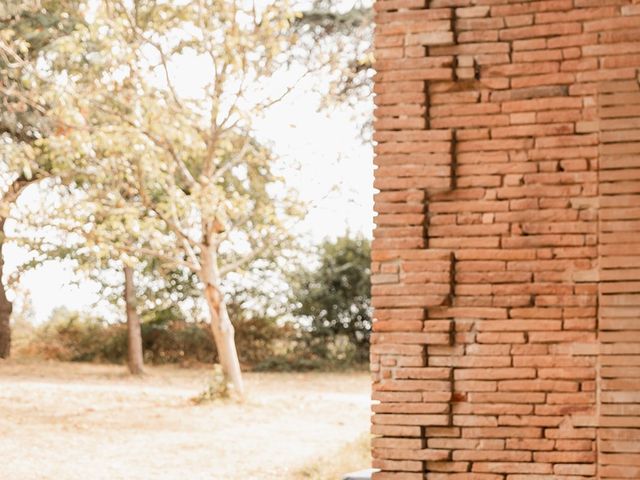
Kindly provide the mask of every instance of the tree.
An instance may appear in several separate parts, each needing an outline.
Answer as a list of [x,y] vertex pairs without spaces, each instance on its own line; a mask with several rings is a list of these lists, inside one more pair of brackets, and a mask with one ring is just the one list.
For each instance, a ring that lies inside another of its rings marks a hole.
[[348,105],[362,126],[363,138],[370,140],[373,85],[373,14],[372,2],[367,0],[337,2],[330,0],[313,0],[310,7],[304,10],[296,19],[294,26],[306,48],[300,50],[302,56],[297,60],[302,63],[326,65],[323,80],[318,87],[323,99],[322,108],[338,105]]
[[[145,249],[145,243],[150,237],[141,233],[147,226],[145,212],[123,202],[129,195],[125,178],[117,175],[118,169],[111,170],[112,175],[98,184],[87,172],[96,172],[96,165],[89,161],[86,169],[79,168],[71,175],[69,183],[49,185],[47,190],[42,192],[40,209],[22,212],[24,227],[17,230],[21,235],[14,237],[22,246],[26,246],[32,253],[31,259],[21,266],[19,270],[28,270],[51,260],[62,260],[71,261],[77,274],[100,284],[104,298],[119,307],[123,302],[128,334],[128,366],[132,374],[143,374],[143,349],[134,270],[153,260],[143,256],[134,256],[129,253],[135,248]],[[107,199],[117,194],[119,205],[112,203],[105,199],[104,192],[111,192]],[[126,242],[127,252],[123,251],[113,244],[119,241]],[[152,220],[148,228],[155,226]]]
[[345,335],[356,348],[359,360],[365,360],[368,356],[369,339],[372,322],[371,318],[370,241],[364,238],[345,235],[333,241],[327,240],[319,246],[319,264],[314,268],[304,268],[293,274],[290,280],[292,288],[291,301],[294,315],[308,319],[310,332],[314,337],[321,338],[324,346],[337,335]]
[[60,59],[55,54],[75,32],[82,20],[77,14],[77,2],[71,0],[33,1],[27,0],[23,2],[7,2],[0,6],[0,94],[2,98],[0,109],[0,154],[2,161],[0,168],[0,180],[3,190],[0,194],[0,358],[9,358],[11,346],[10,318],[12,310],[12,304],[7,297],[5,284],[3,283],[4,263],[2,248],[6,240],[5,229],[13,207],[21,195],[29,186],[46,178],[66,172],[77,159],[77,154],[69,149],[71,139],[66,138],[65,119],[61,92],[55,80],[61,71]]
[[164,227],[139,201],[134,199],[127,177],[127,171],[109,163],[110,158],[103,158],[101,166],[107,170],[96,176],[97,168],[90,166],[95,175],[76,174],[75,182],[51,186],[41,198],[42,204],[38,210],[23,213],[27,227],[19,238],[20,244],[27,247],[33,253],[30,261],[22,265],[21,269],[28,270],[52,260],[70,261],[79,280],[90,280],[98,284],[101,294],[100,307],[114,306],[123,313],[126,318],[128,347],[127,363],[131,374],[142,374],[144,362],[141,328],[141,317],[149,317],[151,311],[174,308],[190,299],[192,304],[197,286],[193,277],[183,266],[173,266],[174,260],[160,250],[171,246],[161,244],[166,238]]
[[[287,85],[271,80],[288,69],[291,49],[298,39],[290,27],[293,15],[286,2],[260,3],[226,0],[206,0],[175,3],[155,1],[128,2],[116,0],[96,4],[84,43],[73,45],[79,60],[102,72],[95,82],[75,86],[73,111],[80,112],[73,130],[90,146],[91,161],[75,181],[80,188],[50,223],[60,231],[93,237],[96,250],[106,245],[131,258],[150,257],[197,274],[207,306],[218,353],[225,373],[240,395],[244,391],[231,323],[223,294],[224,276],[262,263],[290,241],[290,224],[299,217],[300,209],[273,167],[276,157],[252,130],[252,120],[283,99],[310,70],[298,69],[287,76]],[[186,93],[179,83],[181,62],[192,61],[208,72],[203,85]],[[104,233],[105,218],[120,218],[127,228]],[[129,233],[137,232],[133,243]]]

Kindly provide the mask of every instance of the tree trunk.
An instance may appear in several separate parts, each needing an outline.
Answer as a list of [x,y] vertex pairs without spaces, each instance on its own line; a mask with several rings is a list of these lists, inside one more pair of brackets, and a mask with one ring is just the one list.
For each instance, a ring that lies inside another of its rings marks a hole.
[[125,265],[123,270],[125,279],[124,297],[126,306],[127,327],[128,335],[128,367],[132,375],[138,375],[142,374],[144,365],[141,329],[140,319],[137,310],[137,305],[135,287],[133,275],[134,273],[132,268]]
[[220,363],[226,379],[232,383],[237,394],[242,398],[244,394],[244,388],[241,370],[234,338],[234,328],[229,317],[227,309],[219,287],[220,283],[216,252],[209,246],[204,246],[201,256],[201,268],[200,276],[204,286],[204,293],[210,314],[210,323]]
[[10,357],[11,349],[11,332],[10,319],[12,311],[12,304],[7,298],[4,284],[2,278],[4,271],[4,257],[2,252],[2,248],[4,241],[4,232],[5,218],[0,218],[0,358],[7,359]]

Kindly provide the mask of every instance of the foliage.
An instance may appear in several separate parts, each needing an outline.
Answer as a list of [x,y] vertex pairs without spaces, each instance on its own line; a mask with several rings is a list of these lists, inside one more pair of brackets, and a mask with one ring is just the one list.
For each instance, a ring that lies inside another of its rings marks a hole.
[[[234,323],[240,359],[244,367],[257,371],[330,371],[359,368],[361,359],[355,347],[343,337],[321,339],[289,322],[281,324],[272,319],[257,317],[239,320],[237,316]],[[93,316],[58,308],[49,321],[39,327],[21,328],[16,330],[21,340],[15,349],[18,357],[30,357],[62,361],[80,361],[125,364],[127,352],[127,336],[126,325],[122,323],[111,324]],[[181,318],[178,311],[163,311],[155,319],[142,323],[142,336],[146,363],[159,365],[164,364],[178,364],[182,366],[217,363],[218,359],[209,325],[203,322],[189,322]]]
[[186,322],[180,319],[174,319],[160,317],[156,320],[142,324],[142,336],[145,361],[155,364],[165,364],[170,363],[186,365],[192,363],[212,363],[216,361],[217,357],[210,329],[207,324],[200,322]]
[[206,388],[199,394],[191,399],[191,402],[197,405],[208,403],[215,401],[229,398],[231,393],[228,381],[224,374],[222,367],[218,364],[216,364],[213,369],[213,373],[212,373]]
[[92,85],[95,79],[95,72],[77,46],[87,39],[86,4],[80,0],[10,0],[0,6],[0,96],[2,100],[0,111],[0,156],[2,163],[0,178],[4,188],[0,216],[6,217],[22,190],[33,182],[56,176],[58,182],[67,183],[91,162],[91,150],[86,141],[86,130],[76,128],[78,117],[82,116],[82,106],[73,102],[73,91]]
[[12,350],[19,350],[30,342],[34,336],[36,328],[33,323],[33,319],[35,315],[32,299],[29,290],[22,288],[15,289],[11,318],[12,346]]
[[371,3],[367,1],[345,2],[336,2],[329,0],[314,0],[311,7],[301,12],[294,25],[301,37],[303,42],[314,47],[307,54],[306,62],[320,61],[324,59],[330,60],[328,73],[332,80],[328,93],[327,99],[334,102],[349,103],[371,98],[373,58],[372,50],[373,14]]
[[[18,355],[65,361],[83,361],[121,363],[126,362],[127,346],[126,324],[120,323],[111,324],[99,318],[62,308],[54,311],[49,321],[34,330],[21,329],[23,340]],[[216,363],[218,359],[210,328],[207,323],[186,321],[178,309],[157,310],[155,316],[142,324],[142,333],[145,361],[154,364],[191,364]],[[241,362],[250,367],[266,361],[286,349],[289,328],[277,326],[274,320],[256,317],[245,319],[236,318],[235,327]]]
[[[117,259],[133,267],[155,258],[171,268],[182,268],[198,276],[201,295],[207,302],[221,363],[240,391],[242,387],[239,368],[222,294],[225,275],[259,264],[268,269],[276,253],[291,240],[291,225],[301,214],[299,204],[275,171],[276,156],[253,132],[253,122],[293,90],[299,79],[311,73],[307,68],[284,86],[271,79],[289,68],[289,51],[298,38],[289,26],[295,15],[287,1],[265,2],[239,2],[235,0],[195,0],[183,2],[109,0],[105,2],[83,1],[73,5],[85,21],[75,35],[51,53],[65,75],[59,79],[64,88],[64,135],[77,138],[73,144],[87,164],[75,172],[71,182],[54,192],[57,203],[48,199],[45,214],[32,216],[29,223],[57,231],[64,244],[46,248],[50,236],[25,242],[47,256],[71,255],[99,269]],[[186,90],[179,85],[185,62],[196,62],[204,83]],[[53,80],[32,65],[28,73],[44,82]],[[39,10],[47,17],[49,4]],[[72,5],[64,3],[65,14]]]
[[307,348],[320,356],[330,356],[331,339],[344,335],[356,351],[356,357],[363,362],[367,359],[371,321],[370,242],[362,237],[353,238],[347,235],[332,241],[325,241],[319,248],[319,264],[314,268],[303,268],[291,276],[292,293],[291,298],[294,315],[307,320],[309,335]]
[[[72,258],[91,278],[105,279],[104,270],[121,268],[122,263],[137,267],[145,344],[153,361],[179,361],[181,351],[194,350],[198,359],[212,355],[213,349],[199,349],[205,339],[199,320],[206,300],[214,331],[231,311],[243,362],[259,364],[271,359],[294,358],[313,366],[329,358],[341,360],[364,354],[368,340],[367,282],[358,278],[357,268],[321,262],[320,271],[305,271],[296,278],[296,314],[310,321],[308,330],[277,322],[272,311],[244,313],[246,301],[233,298],[230,275],[242,282],[257,271],[277,270],[279,256],[292,242],[292,227],[304,212],[277,172],[278,158],[253,128],[256,119],[263,116],[303,80],[320,71],[333,76],[334,85],[326,97],[346,98],[347,92],[368,92],[371,59],[367,52],[371,11],[361,4],[346,12],[325,1],[314,1],[312,9],[298,15],[287,1],[239,2],[232,0],[145,1],[35,0],[1,10],[0,73],[7,108],[2,120],[2,152],[12,179],[54,175],[40,211],[28,211],[25,217],[30,227],[41,227],[37,236],[28,228],[16,239],[40,254],[27,268],[47,258]],[[107,332],[116,333],[120,327],[89,317],[57,320],[41,333],[57,337],[62,357],[105,359],[116,357],[119,348],[115,333],[103,352],[89,345]],[[193,64],[203,71],[204,83],[184,89],[184,66]],[[321,258],[343,255],[336,262],[356,260],[324,245]],[[339,284],[324,297],[319,286],[332,275]],[[104,294],[115,300],[115,286]],[[350,341],[328,341],[337,334]],[[224,352],[216,334],[218,352]],[[351,290],[342,296],[337,288]]]
[[64,90],[65,76],[78,74],[81,70],[66,69],[60,59],[67,55],[66,46],[82,27],[83,21],[76,7],[80,4],[73,0],[26,0],[22,2],[9,0],[0,4],[0,238],[0,357],[6,358],[10,355],[11,340],[10,315],[13,307],[7,297],[3,278],[4,259],[2,255],[2,245],[11,239],[6,236],[6,219],[16,214],[14,206],[24,190],[34,183],[53,176],[64,179],[85,160],[86,149],[75,135],[68,135],[67,128],[71,116],[66,107]]
[[47,359],[54,359],[64,361],[110,361],[115,358],[124,358],[126,354],[126,329],[120,326],[112,328],[105,328],[105,324],[99,318],[70,311],[64,308],[60,308],[53,311],[50,320],[45,324],[36,329],[33,339],[21,348],[21,354],[27,356],[37,356]]
[[4,183],[9,184],[18,179],[28,182],[56,173],[64,174],[78,165],[85,151],[77,141],[77,135],[69,135],[67,128],[70,113],[65,106],[65,89],[59,80],[64,76],[80,74],[85,69],[78,63],[78,69],[69,70],[61,55],[83,27],[84,22],[79,13],[78,7],[80,2],[72,0],[49,0],[16,2],[11,0],[0,7],[0,92],[2,100],[0,111],[0,152],[3,162],[2,174]]
[[[194,273],[186,269],[167,266],[157,259],[151,258],[142,264],[138,273],[136,285],[139,312],[143,321],[156,319],[165,316],[163,312],[172,311],[175,318],[180,316],[194,320],[203,320],[201,310],[197,302],[201,294],[201,286],[197,277]],[[114,303],[121,302],[121,297],[116,290],[110,299]]]
[[308,64],[325,64],[324,73],[329,82],[323,82],[320,91],[323,99],[322,108],[341,105],[348,105],[362,128],[363,139],[369,141],[371,133],[371,114],[373,91],[373,15],[372,2],[367,0],[340,2],[329,0],[313,0],[311,7],[302,11],[294,24],[294,28],[301,37],[300,43],[304,45],[299,61]]
[[[135,259],[147,256],[197,272],[202,271],[202,251],[212,249],[222,257],[222,273],[235,270],[278,246],[285,232],[280,219],[295,210],[290,198],[275,192],[286,191],[271,167],[275,159],[269,149],[256,140],[251,131],[251,120],[279,98],[271,96],[255,98],[257,86],[282,66],[282,55],[291,39],[281,34],[291,16],[284,1],[256,11],[230,0],[171,3],[150,1],[131,4],[115,0],[98,7],[87,34],[90,41],[81,53],[101,72],[100,87],[78,88],[74,103],[94,107],[86,110],[80,123],[89,129],[85,139],[93,150],[94,158],[79,192],[58,210],[56,227],[79,234],[92,253],[111,259],[115,249]],[[179,89],[180,65],[191,58],[210,73],[204,86],[188,93]]]

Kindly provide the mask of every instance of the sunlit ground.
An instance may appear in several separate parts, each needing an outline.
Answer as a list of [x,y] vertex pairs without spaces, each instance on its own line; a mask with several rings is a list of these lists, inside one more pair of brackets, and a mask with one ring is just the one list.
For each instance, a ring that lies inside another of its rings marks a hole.
[[25,480],[38,479],[70,480],[75,479],[177,479],[238,480],[305,479],[330,480],[347,471],[368,467],[366,432],[369,427],[369,379],[366,373],[327,374],[323,373],[302,374],[256,373],[246,375],[248,398],[244,404],[229,401],[195,405],[190,400],[205,389],[209,373],[206,369],[150,368],[145,378],[137,379],[127,376],[123,367],[82,364],[0,362],[0,478]]

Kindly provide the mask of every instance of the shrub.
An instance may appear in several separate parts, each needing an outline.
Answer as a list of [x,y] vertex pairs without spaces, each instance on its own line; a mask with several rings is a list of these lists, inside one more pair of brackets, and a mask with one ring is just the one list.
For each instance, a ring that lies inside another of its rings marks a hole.
[[144,355],[147,362],[155,364],[178,363],[182,364],[189,363],[212,363],[216,361],[217,357],[210,328],[203,322],[193,323],[173,319],[169,320],[159,320],[142,324],[142,332]]
[[[274,318],[255,316],[235,321],[237,346],[242,367],[262,371],[287,371],[338,370],[362,367],[360,349],[345,335],[321,335],[293,323],[279,323]],[[35,330],[17,353],[23,356],[38,357],[51,360],[120,363],[125,363],[127,354],[127,329],[124,323],[110,324],[99,318],[63,309],[55,310],[49,321]],[[145,361],[150,364],[212,364],[218,361],[214,343],[209,325],[203,322],[189,322],[171,315],[158,315],[155,319],[142,324],[142,333]]]
[[[122,363],[126,362],[127,350],[127,329],[124,323],[110,324],[98,318],[64,309],[57,309],[52,315],[49,321],[35,330],[17,354],[24,356],[40,357],[51,360]],[[143,349],[146,363],[155,364],[180,364],[215,363],[218,359],[209,325],[203,322],[190,322],[168,315],[158,315],[155,319],[142,324]],[[236,322],[236,340],[241,361],[247,368],[273,357],[277,352],[286,350],[290,328],[286,326],[279,326],[274,319],[255,317]]]
[[224,400],[229,398],[231,393],[228,382],[224,375],[221,365],[215,363],[212,375],[205,389],[199,394],[191,399],[191,402],[197,405],[213,402],[217,400]]
[[[301,266],[289,276],[289,282],[292,287],[290,298],[291,312],[302,324],[307,325],[306,347],[310,352],[328,361],[350,360],[359,363],[368,362],[369,352],[369,341],[372,322],[370,264],[370,242],[361,236],[353,238],[347,235],[332,241],[327,240],[320,245],[318,251],[319,263],[316,267]],[[351,345],[344,345],[345,340]]]
[[[49,359],[64,361],[113,361],[122,357],[122,353],[126,351],[126,330],[123,335],[114,328],[109,329],[105,328],[105,324],[98,318],[62,309],[56,309],[47,323],[35,330],[33,338],[24,348],[27,353]],[[124,338],[124,351],[120,347],[122,335]]]

